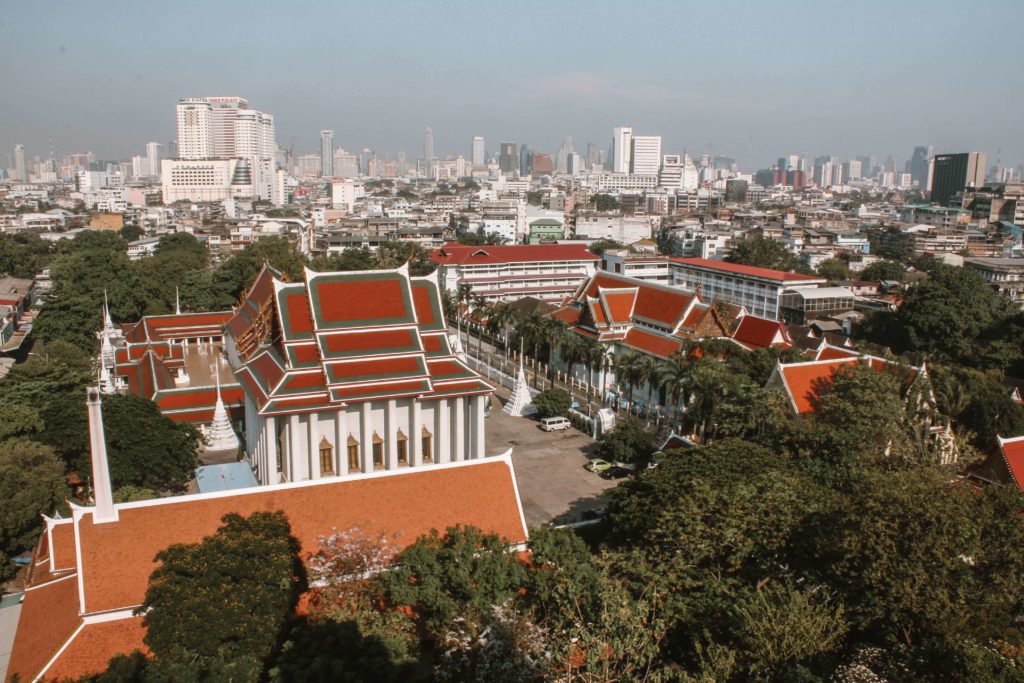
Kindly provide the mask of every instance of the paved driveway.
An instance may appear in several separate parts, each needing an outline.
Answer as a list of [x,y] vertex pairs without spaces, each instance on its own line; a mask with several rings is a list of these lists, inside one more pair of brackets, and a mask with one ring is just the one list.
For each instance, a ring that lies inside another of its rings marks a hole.
[[506,415],[501,409],[508,392],[501,389],[501,397],[492,397],[491,414],[486,421],[486,451],[488,455],[498,454],[511,447],[516,475],[527,524],[531,526],[552,522],[558,524],[580,521],[582,511],[603,507],[606,501],[603,494],[618,482],[606,480],[583,469],[595,446],[594,440],[573,428],[557,432],[545,432],[539,429],[537,420],[529,418],[516,418]]

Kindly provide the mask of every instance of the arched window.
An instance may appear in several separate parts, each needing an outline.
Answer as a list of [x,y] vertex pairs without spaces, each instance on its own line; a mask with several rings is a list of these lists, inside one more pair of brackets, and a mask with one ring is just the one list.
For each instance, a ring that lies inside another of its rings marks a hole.
[[422,456],[422,461],[425,462],[433,462],[432,439],[432,433],[425,427],[423,427],[421,432]]
[[350,435],[347,440],[348,468],[350,472],[356,472],[360,471],[359,443],[355,438]]
[[397,435],[397,459],[399,465],[408,465],[408,439],[401,429],[399,429]]
[[324,437],[319,444],[320,464],[320,471],[321,475],[334,475],[333,458],[333,448],[330,442]]
[[383,448],[384,444],[383,439],[374,431],[373,438],[372,451],[373,465],[374,469],[384,469],[384,464]]

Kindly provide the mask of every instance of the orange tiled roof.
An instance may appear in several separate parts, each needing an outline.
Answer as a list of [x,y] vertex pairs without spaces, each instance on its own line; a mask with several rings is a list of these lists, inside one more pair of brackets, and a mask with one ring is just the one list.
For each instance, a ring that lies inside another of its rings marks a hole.
[[636,328],[631,328],[621,342],[625,345],[658,357],[667,359],[682,348],[681,341],[665,337]]
[[1020,489],[1024,492],[1024,436],[1014,438],[1006,439],[999,438],[999,443],[1002,455],[1013,478]]
[[750,347],[759,348],[767,348],[778,344],[787,346],[791,345],[784,323],[754,316],[748,314],[742,318],[733,335],[734,340]]
[[[74,508],[80,564],[77,572],[27,590],[8,672],[30,681],[42,672],[49,678],[75,678],[101,670],[111,657],[142,646],[142,622],[127,611],[142,602],[157,553],[173,543],[196,543],[217,530],[225,513],[248,515],[258,511],[285,511],[304,560],[317,548],[320,538],[338,529],[358,527],[368,534],[396,535],[396,543],[403,548],[433,529],[442,529],[459,524],[475,526],[520,545],[528,539],[510,456],[506,455],[424,468],[390,471],[248,489],[117,504],[118,520],[95,525],[92,508]],[[84,624],[82,617],[100,612],[113,616],[111,621]],[[73,635],[63,654],[44,672],[43,668]],[[85,599],[85,612],[79,612],[79,590]],[[46,552],[47,544],[41,541],[37,554]],[[53,529],[71,526],[60,521]]]
[[[794,407],[798,414],[813,412],[822,396],[829,391],[834,381],[835,374],[839,369],[861,361],[859,357],[820,361],[813,361],[779,365],[776,371],[790,397]],[[872,368],[879,372],[890,368],[907,370],[908,379],[913,381],[919,369],[904,366],[871,356],[863,357]]]

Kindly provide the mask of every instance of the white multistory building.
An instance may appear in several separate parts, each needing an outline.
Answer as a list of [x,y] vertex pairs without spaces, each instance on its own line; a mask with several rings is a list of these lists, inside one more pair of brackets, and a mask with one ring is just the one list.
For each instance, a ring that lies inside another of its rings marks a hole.
[[[275,156],[277,149],[274,119],[272,115],[248,108],[248,102],[241,97],[182,98],[177,105],[177,138],[178,158],[162,161],[159,167],[163,188],[164,204],[180,200],[197,201],[224,201],[238,197],[256,197],[279,204],[284,200],[277,181]],[[159,144],[151,143],[147,147],[147,155],[151,154],[150,146]]]
[[612,152],[612,171],[615,173],[629,173],[631,168],[632,136],[632,128],[628,126],[620,126],[613,129]]
[[334,130],[322,129],[320,132],[321,146],[321,176],[325,178],[329,178],[334,176],[333,159],[333,140]]
[[630,173],[641,175],[657,175],[661,165],[661,136],[642,136],[636,135],[632,137]]
[[146,147],[147,175],[154,176],[159,175],[160,171],[160,165],[162,158],[162,145],[157,142],[147,142]]
[[486,164],[485,155],[485,141],[483,137],[478,135],[473,137],[472,142],[472,165],[475,167],[482,167]]

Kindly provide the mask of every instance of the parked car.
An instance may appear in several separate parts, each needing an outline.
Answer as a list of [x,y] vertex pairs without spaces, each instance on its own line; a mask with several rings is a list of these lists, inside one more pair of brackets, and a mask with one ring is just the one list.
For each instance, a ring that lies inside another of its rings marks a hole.
[[584,467],[589,471],[599,473],[614,467],[612,464],[602,459],[591,459]]
[[549,417],[541,420],[540,425],[541,429],[549,432],[567,429],[572,425],[566,417]]
[[614,465],[600,472],[600,476],[606,479],[621,479],[631,474],[631,471],[618,465]]

